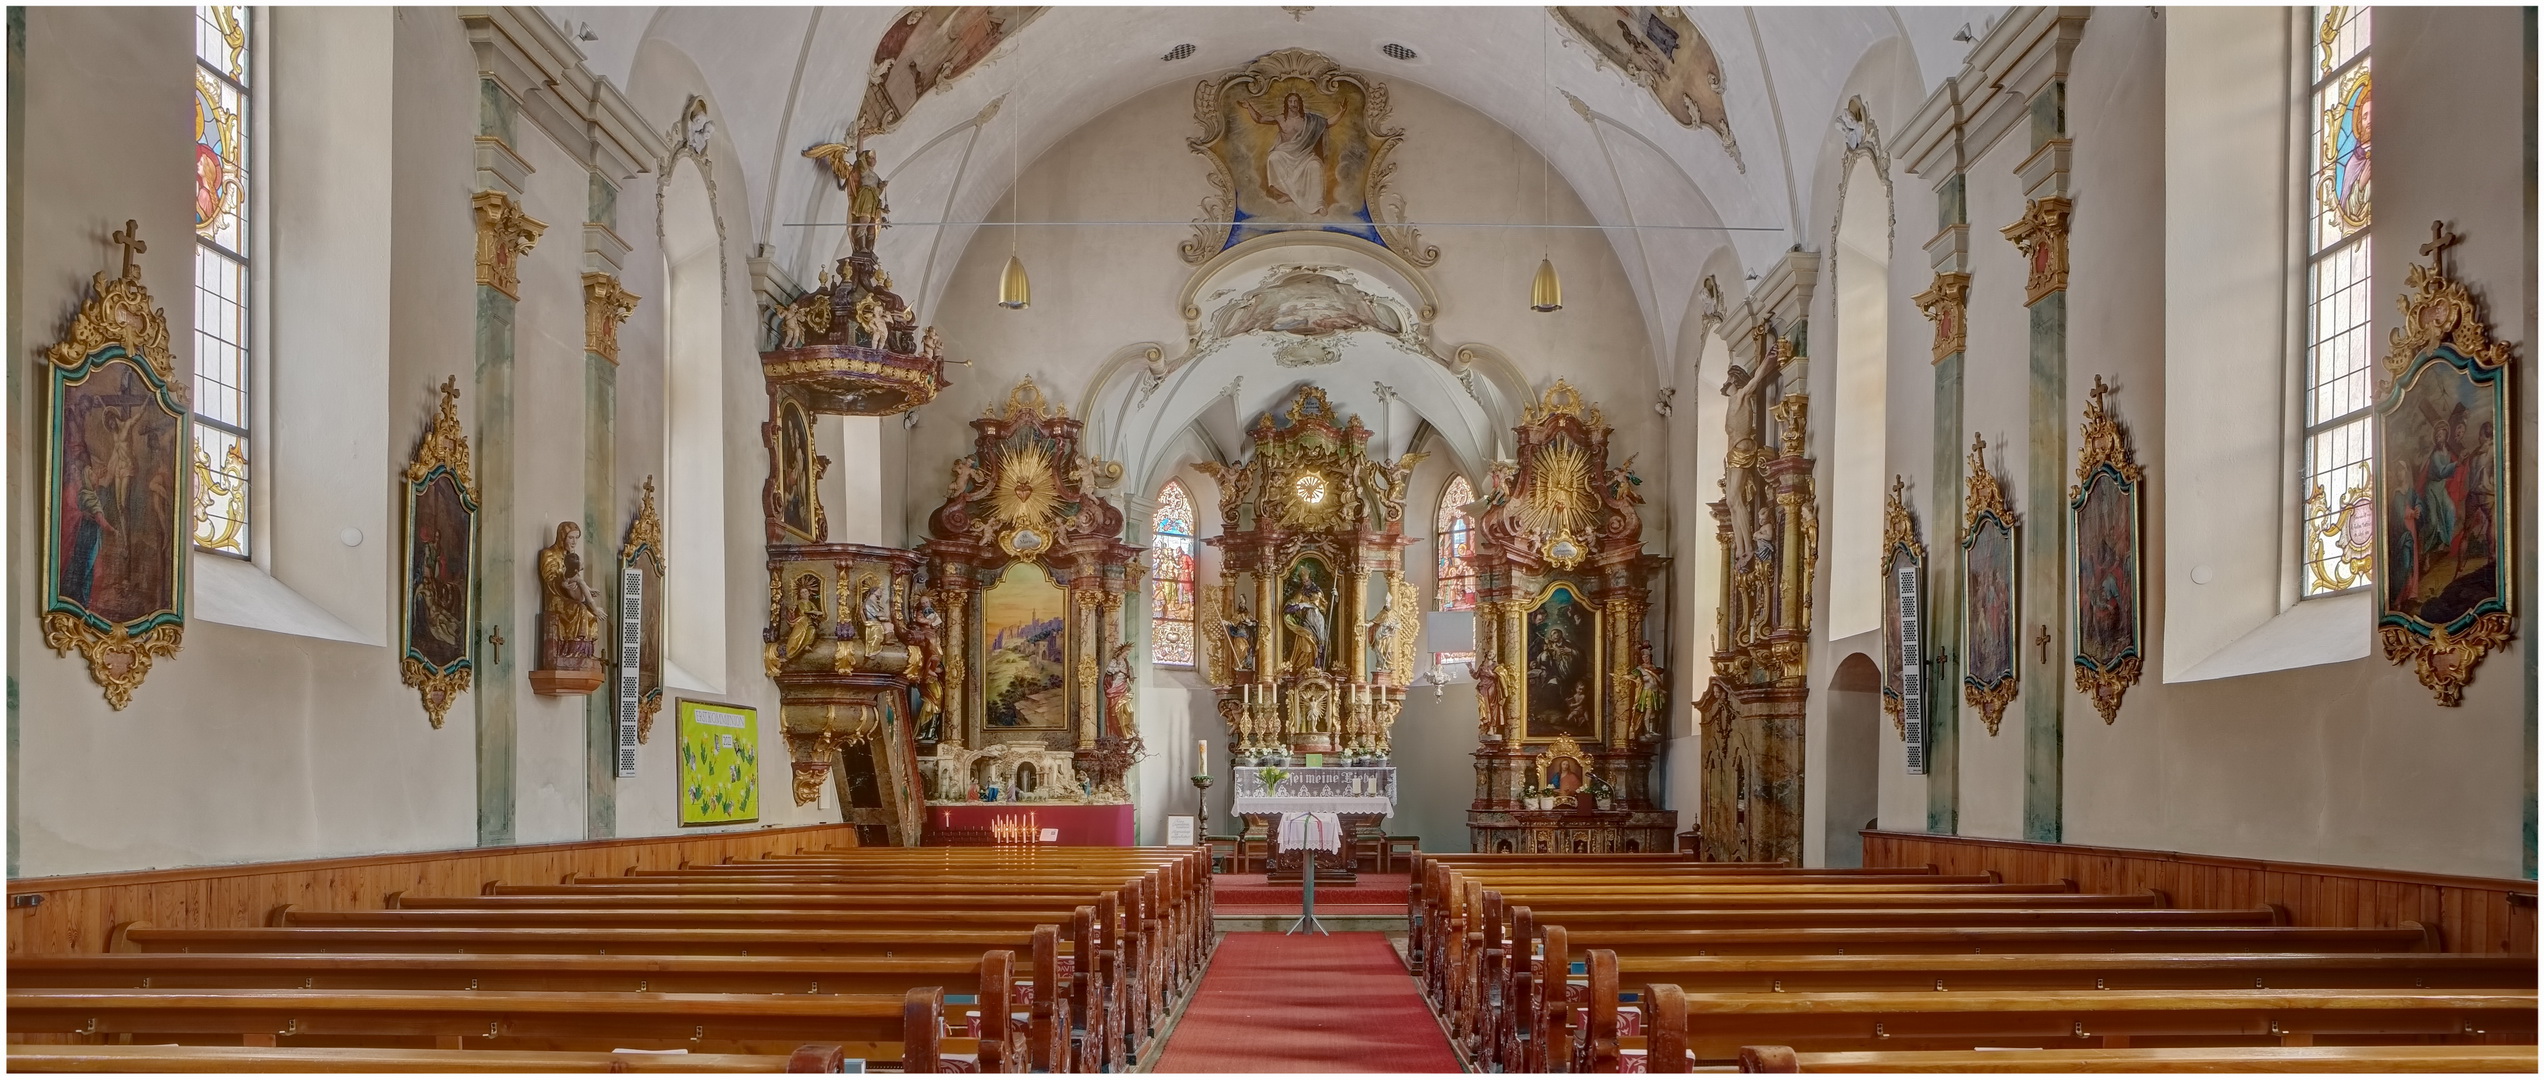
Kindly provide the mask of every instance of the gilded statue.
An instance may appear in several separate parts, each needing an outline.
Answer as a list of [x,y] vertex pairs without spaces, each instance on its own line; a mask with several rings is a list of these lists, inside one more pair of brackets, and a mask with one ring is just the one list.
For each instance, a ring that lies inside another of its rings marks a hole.
[[1319,582],[1302,569],[1293,572],[1283,610],[1283,624],[1291,632],[1284,667],[1292,674],[1324,669],[1330,628],[1329,613],[1330,602]]
[[583,561],[579,551],[580,526],[570,520],[558,523],[553,544],[540,550],[537,563],[542,590],[542,617],[545,631],[541,657],[542,667],[558,670],[589,668],[598,664],[596,646],[602,615],[583,576]]
[[1659,719],[1667,698],[1668,688],[1666,677],[1653,660],[1651,643],[1637,642],[1635,661],[1631,674],[1632,692],[1631,700],[1638,727],[1639,737],[1648,741],[1656,741],[1660,738]]
[[1236,672],[1250,674],[1256,671],[1256,637],[1259,625],[1241,594],[1235,597],[1233,614],[1222,619],[1231,653],[1231,668]]
[[1137,734],[1133,702],[1135,683],[1131,673],[1131,643],[1123,642],[1116,645],[1104,665],[1102,687],[1105,700],[1105,728],[1110,734],[1126,737]]
[[1768,421],[1765,393],[1774,382],[1783,358],[1780,344],[1770,341],[1762,351],[1760,367],[1754,372],[1733,364],[1723,391],[1730,399],[1726,413],[1727,481],[1725,486],[1734,574],[1745,576],[1762,543],[1771,543],[1775,527],[1757,467],[1774,455],[1767,441]]
[[824,628],[823,584],[816,574],[804,574],[797,578],[794,587],[794,602],[786,615],[785,628],[778,644],[778,652],[770,666],[772,673],[781,665],[805,654],[816,644]]
[[902,629],[902,636],[912,647],[912,674],[919,696],[915,729],[918,742],[931,743],[941,740],[944,715],[945,667],[942,648],[942,634],[945,621],[936,604],[933,595],[922,587],[915,596],[907,626]]

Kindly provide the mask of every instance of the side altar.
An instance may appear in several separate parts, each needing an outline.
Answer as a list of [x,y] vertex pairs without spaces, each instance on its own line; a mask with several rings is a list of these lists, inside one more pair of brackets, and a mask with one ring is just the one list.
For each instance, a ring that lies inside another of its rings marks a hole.
[[1639,484],[1631,462],[1610,466],[1605,417],[1560,378],[1527,411],[1515,431],[1516,460],[1495,467],[1478,522],[1476,664],[1481,746],[1475,751],[1477,788],[1468,816],[1473,849],[1479,852],[1657,852],[1670,850],[1677,815],[1659,806],[1652,774],[1663,742],[1660,723],[1668,682],[1654,663],[1646,626],[1652,582],[1667,560],[1642,551]]
[[1122,542],[1123,513],[1090,490],[1088,460],[1081,451],[1082,426],[1028,378],[1013,388],[1002,407],[974,420],[974,452],[954,462],[945,500],[930,516],[928,538],[920,545],[928,582],[913,602],[925,655],[913,658],[920,695],[916,733],[928,801],[933,808],[969,804],[1091,804],[1115,808],[1122,823],[1129,820],[1128,770],[1146,753],[1134,713],[1135,685],[1120,607],[1134,580],[1139,549]]

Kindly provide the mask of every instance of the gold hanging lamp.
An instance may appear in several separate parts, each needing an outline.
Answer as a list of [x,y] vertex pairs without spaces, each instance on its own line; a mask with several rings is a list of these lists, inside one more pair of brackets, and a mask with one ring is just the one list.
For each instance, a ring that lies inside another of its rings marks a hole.
[[1027,274],[1019,256],[1012,252],[1000,276],[998,291],[998,305],[1010,309],[1024,309],[1030,304],[1030,286]]
[[1562,309],[1562,289],[1559,277],[1548,256],[1543,258],[1535,273],[1531,289],[1531,310],[1542,313],[1550,313]]

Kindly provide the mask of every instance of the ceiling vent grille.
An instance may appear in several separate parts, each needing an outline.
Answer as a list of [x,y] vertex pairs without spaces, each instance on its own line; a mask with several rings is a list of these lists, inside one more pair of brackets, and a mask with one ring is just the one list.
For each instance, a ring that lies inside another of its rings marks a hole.
[[1380,51],[1389,58],[1399,61],[1410,61],[1415,59],[1418,54],[1413,48],[1397,43],[1390,42],[1380,45]]
[[1190,43],[1184,43],[1173,47],[1161,56],[1161,61],[1170,62],[1183,60],[1194,56],[1197,52],[1197,45]]

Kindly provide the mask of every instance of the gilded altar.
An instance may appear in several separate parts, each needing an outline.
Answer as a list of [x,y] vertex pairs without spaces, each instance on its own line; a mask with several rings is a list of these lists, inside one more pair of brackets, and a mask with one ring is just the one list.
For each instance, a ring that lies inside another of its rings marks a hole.
[[1476,752],[1477,791],[1468,816],[1475,851],[1609,852],[1669,850],[1676,815],[1658,806],[1652,775],[1660,751],[1667,682],[1655,664],[1646,626],[1652,581],[1667,561],[1642,550],[1639,484],[1631,462],[1609,464],[1610,429],[1600,411],[1560,378],[1527,411],[1515,430],[1516,459],[1495,467],[1478,521],[1476,663],[1481,745]]
[[1357,416],[1337,418],[1323,389],[1304,384],[1280,407],[1257,418],[1248,429],[1253,452],[1242,464],[1201,466],[1220,486],[1223,533],[1206,541],[1222,550],[1220,582],[1200,587],[1197,609],[1204,672],[1231,733],[1230,755],[1236,764],[1314,754],[1357,760],[1385,759],[1390,750],[1390,731],[1412,678],[1419,616],[1416,588],[1403,575],[1403,501],[1416,453],[1388,462],[1369,457],[1370,434]]
[[1089,462],[1080,449],[1083,426],[1028,379],[1013,388],[1002,407],[973,421],[975,450],[954,463],[945,500],[930,516],[929,535],[920,548],[932,584],[915,599],[923,655],[911,659],[919,695],[916,733],[930,802],[1125,803],[1127,772],[1144,754],[1119,606],[1133,582],[1138,548],[1122,543],[1123,513],[1091,491]]

